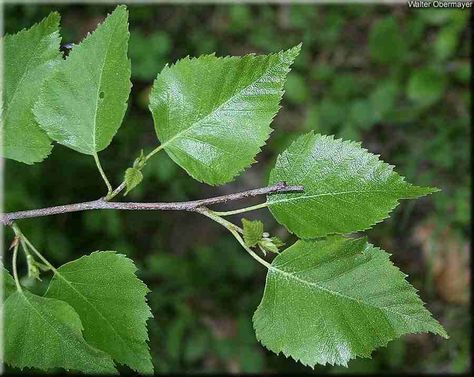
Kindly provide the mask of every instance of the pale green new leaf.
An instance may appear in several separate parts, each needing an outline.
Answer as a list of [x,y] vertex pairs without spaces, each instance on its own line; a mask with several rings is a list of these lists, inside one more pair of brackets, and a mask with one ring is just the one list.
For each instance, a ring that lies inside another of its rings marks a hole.
[[400,199],[416,198],[439,190],[434,188],[415,186],[407,182],[393,170],[393,166],[386,164],[375,155],[371,154],[358,143],[335,139],[331,136],[324,136],[310,132],[300,137],[278,157],[276,164],[270,175],[269,185],[285,180],[288,185],[304,185],[304,193],[269,194],[267,201],[271,212],[278,221],[301,238],[314,238],[336,233],[348,233],[367,229],[386,218],[398,204]]
[[213,55],[182,59],[172,66],[166,66],[155,80],[150,96],[150,109],[153,115],[156,132],[163,147],[171,158],[197,180],[213,185],[227,183],[252,163],[271,132],[270,123],[278,110],[285,80],[293,61],[299,53],[301,45],[275,54],[258,56],[248,55],[241,57],[230,56],[221,58]]
[[143,178],[143,175],[140,170],[139,170],[135,168],[128,168],[125,173],[124,182],[125,180],[126,187],[126,191],[124,195],[126,195],[134,188],[139,184],[140,184]]
[[81,321],[78,315],[70,305],[62,301],[38,296],[26,291],[11,294],[4,304],[4,353],[5,362],[11,366],[21,368],[30,367],[45,370],[60,367],[68,370],[79,371],[92,374],[104,374],[117,373],[113,362],[110,356],[86,343],[81,333],[82,329]]
[[243,231],[243,235],[244,241],[247,246],[252,247],[256,245],[262,239],[263,235],[264,226],[262,222],[258,220],[249,220],[242,218]]
[[52,148],[51,140],[36,122],[32,110],[33,106],[39,95],[41,86],[45,80],[51,75],[61,60],[60,46],[59,25],[60,16],[57,12],[53,12],[39,23],[26,30],[21,31],[13,35],[6,35],[2,41],[4,58],[3,105],[0,128],[3,135],[3,156],[7,158],[30,164],[41,161],[48,156]]
[[254,315],[253,319],[257,337],[264,346],[276,353],[280,352],[312,367],[316,364],[346,365],[349,360],[356,357],[370,357],[373,350],[406,333],[432,332],[447,338],[445,330],[431,315],[417,295],[416,289],[405,280],[406,275],[393,265],[386,252],[366,242],[365,238],[354,240],[335,235],[323,240],[299,241],[276,257],[269,268],[263,298]]
[[108,353],[120,364],[124,364],[141,373],[153,373],[153,368],[147,342],[148,338],[146,324],[147,319],[152,317],[149,307],[146,302],[145,296],[149,290],[135,275],[136,268],[131,260],[120,254],[110,251],[98,251],[65,264],[58,269],[49,286],[46,296],[62,300],[70,304],[80,315],[84,329],[84,337],[88,343],[99,349]]
[[129,36],[128,27],[128,12],[125,6],[118,6],[95,31],[73,48],[66,60],[62,62],[54,74],[43,86],[40,98],[35,104],[34,113],[38,122],[51,138],[59,143],[82,153],[93,155],[107,147],[120,126],[127,107],[127,101],[131,87],[130,78],[130,62],[127,56],[127,49]]
[[264,251],[264,255],[267,252],[278,253],[279,251],[278,247],[273,243],[271,239],[264,239],[258,242],[259,246],[264,250],[261,251]]
[[278,248],[283,247],[285,244],[286,243],[282,241],[279,237],[274,236],[270,238],[271,242]]

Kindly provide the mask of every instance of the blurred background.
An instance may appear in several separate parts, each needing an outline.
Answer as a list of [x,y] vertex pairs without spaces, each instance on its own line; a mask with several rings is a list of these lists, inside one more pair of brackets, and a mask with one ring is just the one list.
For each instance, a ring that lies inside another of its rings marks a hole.
[[[217,55],[276,52],[303,41],[302,50],[287,81],[282,108],[273,123],[274,132],[255,164],[233,183],[215,188],[194,181],[162,152],[144,168],[145,181],[125,199],[136,201],[175,201],[196,199],[264,186],[277,155],[297,136],[310,130],[357,141],[389,163],[414,184],[440,187],[442,191],[421,200],[402,202],[390,218],[368,232],[369,239],[392,254],[392,260],[406,273],[424,301],[452,337],[448,340],[426,334],[405,336],[374,352],[372,359],[355,359],[348,367],[316,367],[314,371],[282,356],[276,356],[259,345],[252,329],[251,317],[262,296],[266,271],[249,257],[222,227],[196,214],[164,212],[88,212],[19,221],[20,227],[56,266],[95,250],[117,250],[135,260],[141,277],[152,291],[148,297],[155,318],[149,321],[150,345],[156,372],[253,372],[360,373],[383,372],[421,372],[432,373],[467,372],[470,367],[469,257],[470,229],[470,48],[469,11],[433,9],[415,10],[403,5],[247,5],[130,5],[130,48],[133,86],[125,121],[110,147],[101,154],[103,167],[117,186],[123,173],[142,149],[148,152],[158,144],[146,100],[153,80],[166,62],[172,62],[187,55],[196,56],[216,51]],[[51,156],[40,164],[28,166],[8,160],[5,164],[5,211],[12,211],[90,200],[104,194],[104,186],[92,159],[56,144]],[[61,13],[63,43],[78,42],[114,8],[109,5],[4,5],[4,31],[12,33],[39,21],[54,9]],[[294,240],[264,209],[245,216],[264,220],[266,229],[291,244]],[[23,278],[23,282],[39,293],[44,291],[50,277],[44,274],[42,283]],[[5,247],[11,242],[12,234],[5,232]]]

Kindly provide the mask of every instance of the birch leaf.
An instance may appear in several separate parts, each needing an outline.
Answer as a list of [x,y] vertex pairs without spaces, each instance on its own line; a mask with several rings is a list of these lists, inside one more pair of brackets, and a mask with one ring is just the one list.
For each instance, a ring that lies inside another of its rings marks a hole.
[[69,370],[79,371],[92,374],[106,374],[117,373],[110,356],[105,353],[94,348],[86,342],[82,336],[82,325],[79,316],[69,304],[59,300],[38,296],[26,291],[13,293],[9,296],[4,305],[4,313],[5,317],[4,328],[5,333],[4,342],[5,362],[11,366],[22,369],[26,367],[37,368],[44,370],[60,367]]
[[16,285],[14,280],[7,269],[6,270],[4,266],[1,266],[3,278],[3,300],[5,300],[12,294],[16,292]]
[[98,251],[65,264],[58,268],[45,296],[62,300],[70,304],[80,316],[84,327],[84,337],[88,343],[97,348],[110,354],[118,363],[127,365],[142,374],[154,372],[147,342],[148,338],[146,324],[147,319],[152,317],[150,309],[145,300],[145,295],[149,291],[145,284],[135,276],[136,268],[131,260],[112,251]]
[[252,163],[271,132],[270,124],[279,109],[279,103],[282,96],[284,83],[293,61],[300,51],[300,44],[292,49],[274,54],[258,56],[248,55],[241,57],[230,56],[222,58],[212,55],[181,59],[175,65],[165,67],[155,80],[150,96],[150,109],[153,115],[156,133],[163,147],[170,157],[193,177],[199,181],[214,185],[227,183]]
[[244,218],[242,219],[243,229],[243,235],[244,241],[247,246],[252,247],[256,246],[258,242],[262,239],[263,236],[264,226],[262,222],[258,220],[248,220]]
[[126,189],[125,196],[139,184],[140,184],[143,178],[143,175],[139,169],[135,168],[129,168],[125,171],[124,180],[126,185]]
[[39,23],[28,29],[23,30],[13,35],[6,35],[2,42],[3,46],[4,66],[3,103],[0,128],[3,135],[3,156],[7,158],[28,164],[42,161],[50,154],[52,147],[51,140],[44,131],[40,128],[35,120],[32,110],[33,106],[39,95],[41,86],[46,79],[51,76],[57,66],[61,61],[59,27],[60,16],[57,12],[53,12]]
[[127,56],[129,34],[128,29],[128,12],[125,6],[118,6],[94,32],[86,37],[81,43],[75,46],[53,75],[42,88],[41,95],[34,108],[34,113],[38,122],[51,138],[57,142],[84,154],[93,155],[107,147],[120,126],[127,107],[127,101],[130,91],[130,62]]
[[269,269],[263,298],[254,315],[253,319],[257,337],[264,346],[276,353],[282,352],[305,365],[326,364],[347,366],[347,362],[357,356],[370,357],[373,350],[404,334],[410,333],[429,332],[449,338],[441,325],[433,318],[416,293],[416,289],[405,280],[406,275],[393,265],[386,252],[366,242],[365,238],[353,240],[337,236],[333,236],[323,240],[299,241],[278,255],[273,261]]
[[361,147],[359,143],[344,141],[310,132],[300,137],[285,151],[278,157],[276,164],[270,175],[269,185],[284,181],[290,185],[304,185],[304,193],[270,194],[267,200],[270,210],[277,221],[302,238],[314,238],[336,233],[347,233],[365,230],[388,217],[390,212],[398,205],[400,199],[416,198],[437,191],[436,188],[414,186],[406,181],[394,171],[393,167]]

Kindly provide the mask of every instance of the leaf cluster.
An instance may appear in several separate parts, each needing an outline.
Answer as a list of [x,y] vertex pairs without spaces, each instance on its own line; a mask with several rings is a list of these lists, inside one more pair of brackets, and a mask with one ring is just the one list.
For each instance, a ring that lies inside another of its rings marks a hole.
[[[253,318],[257,338],[270,350],[290,356],[305,365],[328,364],[345,365],[356,356],[369,357],[374,349],[406,333],[431,332],[446,337],[446,332],[427,310],[403,274],[390,262],[388,253],[370,244],[365,238],[352,239],[349,234],[365,230],[384,220],[401,200],[421,197],[438,190],[409,184],[387,164],[356,143],[310,132],[296,139],[278,158],[270,174],[269,185],[282,181],[304,187],[303,193],[280,193],[269,195],[265,204],[279,223],[301,239],[282,252],[283,242],[265,232],[263,222],[242,220],[243,230],[215,215],[236,237],[253,257],[268,268],[265,292]],[[6,60],[4,103],[1,124],[5,139],[4,157],[29,164],[41,161],[51,152],[53,142],[93,157],[109,189],[108,200],[115,196],[97,156],[111,143],[124,118],[131,86],[131,69],[128,57],[128,13],[125,6],[118,6],[95,31],[74,47],[66,58],[62,59],[59,50],[59,15],[54,13],[29,29],[3,38]],[[228,183],[252,164],[272,131],[270,124],[277,113],[288,73],[301,49],[300,45],[273,54],[218,57],[212,54],[193,58],[187,57],[165,67],[156,77],[149,98],[149,106],[159,143],[151,153],[140,155],[124,174],[125,196],[143,181],[142,171],[149,159],[162,150],[178,165],[197,181],[212,185]],[[5,302],[5,361],[12,366],[47,369],[56,367],[94,373],[115,372],[114,363],[126,365],[141,373],[153,371],[147,344],[146,320],[152,315],[144,299],[148,289],[136,277],[133,262],[114,252],[96,252],[53,270],[54,276],[45,295],[38,296],[11,284],[13,279],[4,271],[8,297]],[[270,264],[252,251],[257,246],[266,257],[268,251],[277,255]],[[394,27],[393,22],[379,27],[389,33]],[[35,345],[42,341],[48,346],[39,351]],[[395,34],[392,43],[399,43]]]

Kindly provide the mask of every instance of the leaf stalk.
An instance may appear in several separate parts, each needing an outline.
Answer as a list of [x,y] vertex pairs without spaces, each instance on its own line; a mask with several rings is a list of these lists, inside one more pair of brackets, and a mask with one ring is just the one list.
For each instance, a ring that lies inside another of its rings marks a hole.
[[16,244],[14,246],[13,252],[12,263],[13,275],[16,286],[18,291],[21,292],[22,292],[22,288],[20,283],[19,280],[17,270],[17,257],[19,244],[17,241]]
[[97,153],[94,153],[93,157],[94,157],[95,162],[99,172],[107,187],[108,193],[109,196],[112,192],[113,191],[112,186],[109,181],[102,167]]
[[255,253],[251,248],[247,246],[241,236],[237,230],[238,227],[234,224],[224,219],[218,215],[213,211],[212,211],[207,208],[203,207],[196,211],[211,219],[223,226],[233,235],[244,249],[258,262],[264,266],[268,269],[271,269],[271,264],[266,261]]

